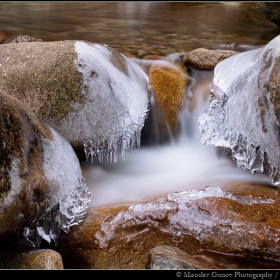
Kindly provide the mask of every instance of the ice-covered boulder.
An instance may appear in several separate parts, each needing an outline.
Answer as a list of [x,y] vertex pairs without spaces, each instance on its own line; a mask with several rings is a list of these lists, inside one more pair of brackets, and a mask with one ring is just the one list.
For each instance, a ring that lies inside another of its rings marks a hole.
[[39,245],[42,238],[49,242],[57,240],[61,229],[67,233],[71,226],[79,224],[85,215],[91,195],[85,183],[77,156],[68,141],[36,116],[28,107],[11,95],[0,93],[0,211],[0,242],[1,246],[8,241],[13,243],[25,237],[35,246]]
[[[196,190],[173,193],[144,203],[128,205],[112,205],[108,207],[90,208],[84,220],[79,227],[74,227],[67,235],[62,233],[58,246],[54,249],[62,255],[65,268],[96,269],[146,269],[149,253],[157,246],[162,245],[176,247],[182,250],[191,256],[196,255],[203,250],[219,252],[224,254],[222,258],[225,265],[228,254],[253,258],[263,260],[269,260],[278,261],[279,268],[280,247],[279,240],[280,218],[280,188],[276,189],[254,184],[234,183],[226,186],[222,189],[217,187],[206,187],[202,190]],[[259,263],[257,268],[265,268],[265,263]],[[189,262],[190,258],[180,254],[183,259]],[[221,268],[229,268],[230,262],[226,266]]]
[[116,150],[121,149],[123,160],[127,157],[130,148],[140,145],[140,133],[144,123],[148,108],[149,91],[150,87],[147,75],[136,63],[119,52],[105,45],[96,44],[84,41],[66,40],[67,41],[44,42],[25,42],[14,44],[0,44],[0,89],[16,97],[31,108],[33,112],[67,139],[74,149],[79,157],[85,156],[84,149],[88,158],[98,156],[101,161],[105,156],[110,161],[116,161]]
[[258,172],[263,172],[269,175],[272,182],[276,185],[280,185],[280,137],[280,57],[280,36],[277,36],[263,47],[248,51],[232,56],[221,62],[215,68],[213,81],[210,85],[211,93],[209,108],[199,117],[202,144],[212,144],[216,146],[225,147],[231,150],[233,159],[235,160],[238,166],[253,173]]

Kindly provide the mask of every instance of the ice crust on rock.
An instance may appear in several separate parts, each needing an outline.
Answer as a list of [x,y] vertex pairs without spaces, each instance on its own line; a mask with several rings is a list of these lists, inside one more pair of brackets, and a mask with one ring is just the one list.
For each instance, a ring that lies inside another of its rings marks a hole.
[[35,247],[39,245],[42,238],[50,243],[53,239],[56,245],[60,233],[60,229],[67,233],[68,233],[71,226],[80,224],[82,221],[87,210],[89,202],[91,198],[91,193],[89,192],[82,174],[79,161],[72,147],[66,139],[51,128],[50,128],[53,134],[53,140],[43,139],[44,153],[44,174],[49,185],[50,193],[49,207],[41,217],[33,224],[25,228],[25,236],[33,245]]
[[[112,219],[104,221],[101,225],[101,230],[96,232],[95,236],[98,241],[101,248],[105,248],[110,245],[110,241],[115,236],[114,232],[122,228],[130,227],[132,225],[143,225],[143,230],[148,231],[151,227],[159,228],[161,231],[174,234],[172,240],[176,246],[181,242],[186,234],[191,234],[201,241],[206,237],[213,234],[213,230],[222,224],[231,226],[224,226],[223,230],[229,234],[233,234],[234,230],[241,237],[244,232],[262,232],[263,230],[257,223],[245,222],[240,222],[236,221],[236,212],[231,212],[225,217],[218,215],[213,215],[207,211],[199,210],[196,203],[192,203],[193,201],[210,197],[216,197],[227,198],[243,205],[264,204],[272,204],[277,202],[272,199],[260,197],[234,195],[217,187],[206,186],[203,190],[194,190],[177,193],[171,193],[164,197],[152,202],[133,205],[126,210],[119,213]],[[274,234],[272,229],[267,226],[266,230],[268,238],[274,241],[279,239],[279,233]],[[129,233],[124,236],[129,242],[130,236]]]
[[101,161],[105,159],[111,162],[117,162],[117,150],[121,150],[122,159],[126,159],[129,153],[129,148],[140,147],[140,135],[148,110],[148,102],[150,86],[148,78],[145,72],[134,62],[115,50],[105,45],[95,44],[82,41],[76,41],[75,46],[77,57],[75,63],[78,70],[83,76],[82,92],[86,98],[86,105],[75,103],[71,105],[75,108],[75,113],[70,113],[59,129],[63,136],[69,130],[75,129],[76,139],[72,140],[78,142],[83,141],[86,157],[92,160],[96,157]]
[[280,54],[280,36],[278,36],[265,46],[260,48],[240,53],[226,59],[218,64],[214,70],[214,76],[213,80],[210,84],[211,95],[208,109],[199,117],[199,127],[201,134],[200,140],[202,145],[211,144],[217,146],[226,147],[231,149],[233,158],[236,162],[238,166],[253,173],[262,173],[264,170],[264,156],[266,153],[270,167],[269,177],[274,185],[280,185],[280,179],[279,166],[280,161],[279,152],[279,142],[277,128],[278,124],[275,113],[274,106],[271,102],[269,90],[267,86],[270,81],[270,76],[276,59]]

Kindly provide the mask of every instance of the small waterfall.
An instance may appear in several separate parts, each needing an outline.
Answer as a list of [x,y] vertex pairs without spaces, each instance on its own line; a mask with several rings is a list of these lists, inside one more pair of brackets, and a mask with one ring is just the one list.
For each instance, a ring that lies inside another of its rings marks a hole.
[[[149,115],[142,131],[140,148],[132,149],[127,159],[116,163],[102,162],[92,164],[86,161],[82,163],[83,175],[92,194],[92,198],[89,207],[101,207],[111,205],[131,204],[144,202],[161,197],[170,193],[202,189],[207,186],[216,187],[222,187],[228,183],[240,181],[253,182],[255,181],[269,185],[269,180],[261,174],[251,174],[236,166],[233,161],[225,157],[219,157],[215,146],[201,144],[198,119],[208,105],[210,92],[209,85],[213,77],[213,70],[192,70],[190,74],[194,80],[190,89],[185,91],[187,95],[185,109],[181,112],[178,130],[175,136],[171,137],[167,124],[163,124],[162,116],[154,98],[153,93],[151,94]],[[188,108],[188,101],[192,96],[196,96],[196,105],[191,113]]]

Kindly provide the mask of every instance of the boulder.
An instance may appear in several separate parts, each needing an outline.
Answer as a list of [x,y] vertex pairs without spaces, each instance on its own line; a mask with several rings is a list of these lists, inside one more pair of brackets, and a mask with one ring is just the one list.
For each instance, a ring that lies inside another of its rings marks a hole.
[[[279,263],[280,257],[279,232],[280,226],[279,195],[280,190],[270,187],[246,183],[227,184],[223,189],[209,186],[201,190],[195,190],[178,193],[171,193],[165,196],[145,203],[119,206],[111,206],[100,208],[90,208],[79,227],[74,226],[68,234],[61,234],[58,245],[55,249],[62,255],[65,268],[95,269],[145,269],[152,249],[162,245],[178,248],[191,256],[198,255],[201,250],[215,251],[219,253],[236,255],[261,260],[265,259]],[[181,261],[184,254],[180,254]]]
[[64,269],[62,258],[60,254],[55,251],[50,249],[30,250],[11,250],[12,249],[0,253],[0,269],[37,269],[47,270]]
[[9,242],[13,243],[25,236],[34,246],[38,246],[42,237],[50,243],[53,239],[56,243],[59,234],[60,228],[68,232],[71,225],[80,223],[83,218],[87,208],[91,193],[89,193],[85,183],[77,156],[68,141],[35,115],[26,105],[13,96],[0,92],[0,115],[0,179],[0,244],[4,246]]
[[83,41],[66,40],[51,42],[25,42],[4,44],[0,44],[0,90],[6,92],[22,101],[40,118],[62,135],[72,146],[80,160],[91,157],[96,157],[101,161],[105,159],[116,162],[117,158],[116,151],[120,148],[122,152],[121,156],[124,160],[129,153],[129,149],[140,145],[140,133],[144,123],[148,109],[149,91],[150,87],[148,77],[138,65],[117,51],[105,45],[96,44]]
[[215,68],[213,81],[210,85],[211,91],[211,96],[208,109],[199,117],[202,144],[210,144],[230,149],[234,160],[238,166],[253,173],[263,173],[268,174],[273,184],[280,185],[280,146],[280,94],[280,61],[279,57],[280,53],[280,36],[277,36],[263,47],[234,55],[219,63]]

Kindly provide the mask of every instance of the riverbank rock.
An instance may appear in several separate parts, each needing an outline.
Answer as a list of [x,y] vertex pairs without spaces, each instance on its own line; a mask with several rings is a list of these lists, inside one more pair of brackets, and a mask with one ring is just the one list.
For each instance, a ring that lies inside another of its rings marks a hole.
[[40,245],[41,237],[49,242],[57,240],[61,228],[67,232],[72,224],[77,224],[82,220],[86,210],[90,195],[85,184],[78,159],[70,144],[65,139],[49,126],[38,118],[26,105],[12,96],[1,92],[0,113],[0,167],[0,225],[0,245],[5,247],[9,242],[13,243],[25,237],[35,246]]
[[84,220],[79,227],[73,227],[69,233],[61,235],[58,244],[54,249],[62,255],[65,268],[100,269],[142,269],[146,267],[151,249],[163,245],[179,248],[191,256],[196,255],[202,250],[214,251],[226,254],[234,254],[248,258],[265,259],[279,263],[280,257],[279,232],[280,226],[279,195],[280,189],[259,185],[238,183],[229,185],[223,189],[209,186],[203,189],[171,194],[149,202],[140,204],[89,209]]
[[234,160],[238,166],[253,173],[263,173],[268,174],[273,184],[280,185],[280,140],[279,136],[280,132],[279,79],[280,75],[280,63],[279,54],[280,36],[277,36],[265,46],[257,49],[248,51],[232,56],[221,62],[215,68],[213,81],[210,86],[211,88],[211,96],[208,109],[199,117],[202,144],[210,144],[230,149]]
[[80,160],[90,157],[96,157],[100,160],[116,161],[116,151],[120,146],[123,160],[127,157],[130,148],[139,145],[140,132],[143,127],[148,108],[149,91],[150,87],[148,77],[138,65],[117,51],[105,45],[96,44],[83,41],[68,41],[42,42],[28,42],[0,44],[0,90],[8,93],[19,99],[31,109],[35,114],[68,140]]
[[236,54],[238,54],[238,52],[231,50],[211,50],[204,48],[198,48],[185,55],[183,59],[184,65],[187,67],[193,67],[201,69],[211,69],[213,70],[217,64],[227,58]]
[[36,269],[49,270],[64,269],[62,258],[60,254],[55,251],[50,249],[30,250],[29,251],[25,250],[21,250],[19,249],[13,250],[10,248],[9,250],[4,252],[0,252],[0,269]]

